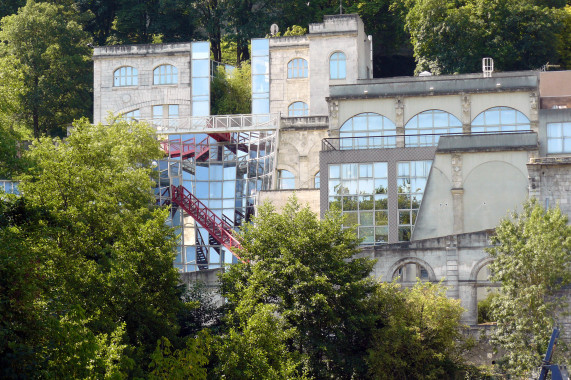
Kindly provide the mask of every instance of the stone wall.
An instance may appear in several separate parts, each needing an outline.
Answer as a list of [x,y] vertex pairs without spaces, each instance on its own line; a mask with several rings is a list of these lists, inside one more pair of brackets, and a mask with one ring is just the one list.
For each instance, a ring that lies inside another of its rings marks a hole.
[[529,196],[537,198],[544,207],[554,207],[558,205],[564,214],[571,215],[571,157],[546,157],[542,158],[535,158],[527,165],[529,173]]

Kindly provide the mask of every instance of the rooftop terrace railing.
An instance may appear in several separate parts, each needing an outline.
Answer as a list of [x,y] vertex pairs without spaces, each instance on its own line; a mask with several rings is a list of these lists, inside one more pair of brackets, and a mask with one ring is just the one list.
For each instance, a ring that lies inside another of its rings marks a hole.
[[488,135],[523,134],[536,133],[530,130],[521,130],[519,131],[483,132],[461,133],[451,133],[445,134],[441,133],[423,134],[412,134],[385,136],[366,136],[352,137],[326,138],[322,140],[322,151],[351,150],[372,149],[393,148],[397,148],[397,140],[404,141],[404,147],[422,147],[437,146],[439,138],[443,136],[465,136]]
[[235,115],[220,115],[196,117],[177,118],[167,119],[153,119],[147,120],[157,128],[157,132],[166,134],[183,133],[218,133],[248,131],[258,130],[258,131],[278,129],[280,119],[279,114],[239,114]]

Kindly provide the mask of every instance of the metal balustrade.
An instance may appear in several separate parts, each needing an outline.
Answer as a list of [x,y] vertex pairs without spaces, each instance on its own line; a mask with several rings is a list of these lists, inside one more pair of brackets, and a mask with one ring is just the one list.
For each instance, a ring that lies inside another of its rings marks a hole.
[[279,128],[280,118],[279,114],[239,114],[235,115],[225,115],[184,117],[168,119],[147,119],[148,122],[155,126],[158,133],[170,134],[179,133],[210,133],[208,134],[235,132],[246,130],[250,131],[255,130],[275,130]]

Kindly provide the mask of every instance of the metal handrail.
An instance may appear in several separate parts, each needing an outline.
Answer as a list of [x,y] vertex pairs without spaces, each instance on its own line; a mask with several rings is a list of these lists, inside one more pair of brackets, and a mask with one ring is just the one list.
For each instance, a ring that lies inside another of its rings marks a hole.
[[190,215],[217,240],[220,244],[224,246],[236,257],[240,260],[243,260],[236,254],[235,250],[241,248],[241,244],[232,234],[232,227],[219,217],[195,196],[182,185],[178,186],[171,185],[171,200],[182,208]]
[[[348,150],[363,149],[397,148],[396,141],[399,137],[404,139],[405,147],[407,147],[407,139],[413,138],[435,136],[449,136],[492,135],[515,134],[523,134],[536,133],[531,130],[521,130],[519,131],[482,132],[460,133],[447,133],[405,134],[386,136],[378,135],[349,137],[329,138],[322,139],[322,151]],[[369,143],[365,144],[357,144],[353,143],[343,146],[342,141],[346,141],[353,140],[362,141],[365,139],[372,140],[379,139],[383,139],[379,141],[390,141],[394,139],[395,143],[388,144],[384,143],[380,144]],[[436,144],[424,144],[420,146],[435,146]],[[409,145],[408,147],[419,147],[418,143],[413,145]]]
[[159,133],[214,133],[234,132],[246,130],[276,130],[279,126],[280,117],[279,114],[238,114],[234,115],[195,116],[166,119],[158,118],[145,120],[155,126]]

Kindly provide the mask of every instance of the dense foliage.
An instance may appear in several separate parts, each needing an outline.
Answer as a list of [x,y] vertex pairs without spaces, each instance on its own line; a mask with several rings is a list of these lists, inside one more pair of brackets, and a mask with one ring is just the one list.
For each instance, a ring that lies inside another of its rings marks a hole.
[[101,377],[115,373],[122,374],[144,370],[159,338],[175,339],[178,329],[175,317],[182,307],[178,285],[178,275],[172,264],[175,241],[172,230],[165,225],[167,212],[153,206],[151,163],[161,155],[153,130],[146,125],[122,122],[93,126],[83,120],[75,123],[73,132],[65,141],[43,138],[35,141],[26,155],[29,165],[20,182],[21,198],[13,199],[2,197],[0,211],[0,259],[1,299],[0,358],[3,377]]
[[[558,291],[571,282],[571,228],[567,223],[567,216],[563,215],[559,208],[544,210],[534,199],[524,204],[522,213],[515,213],[508,219],[504,219],[496,229],[496,234],[492,240],[494,246],[487,251],[495,260],[489,265],[492,272],[491,280],[501,282],[500,292],[491,300],[491,313],[498,325],[493,335],[493,342],[505,350],[505,368],[512,374],[522,376],[539,365],[546,350],[552,329],[555,325],[557,313],[563,310],[569,310],[568,300],[558,295]],[[555,353],[565,358],[565,347],[560,343]]]
[[92,74],[91,69],[87,33],[83,31],[78,14],[71,8],[48,3],[36,3],[31,0],[16,13],[0,20],[0,77],[7,76],[11,84],[7,92],[11,92],[7,110],[0,110],[9,115],[1,118],[9,118],[28,127],[36,137],[45,134],[63,135],[73,120],[89,114],[92,98],[90,91]]

